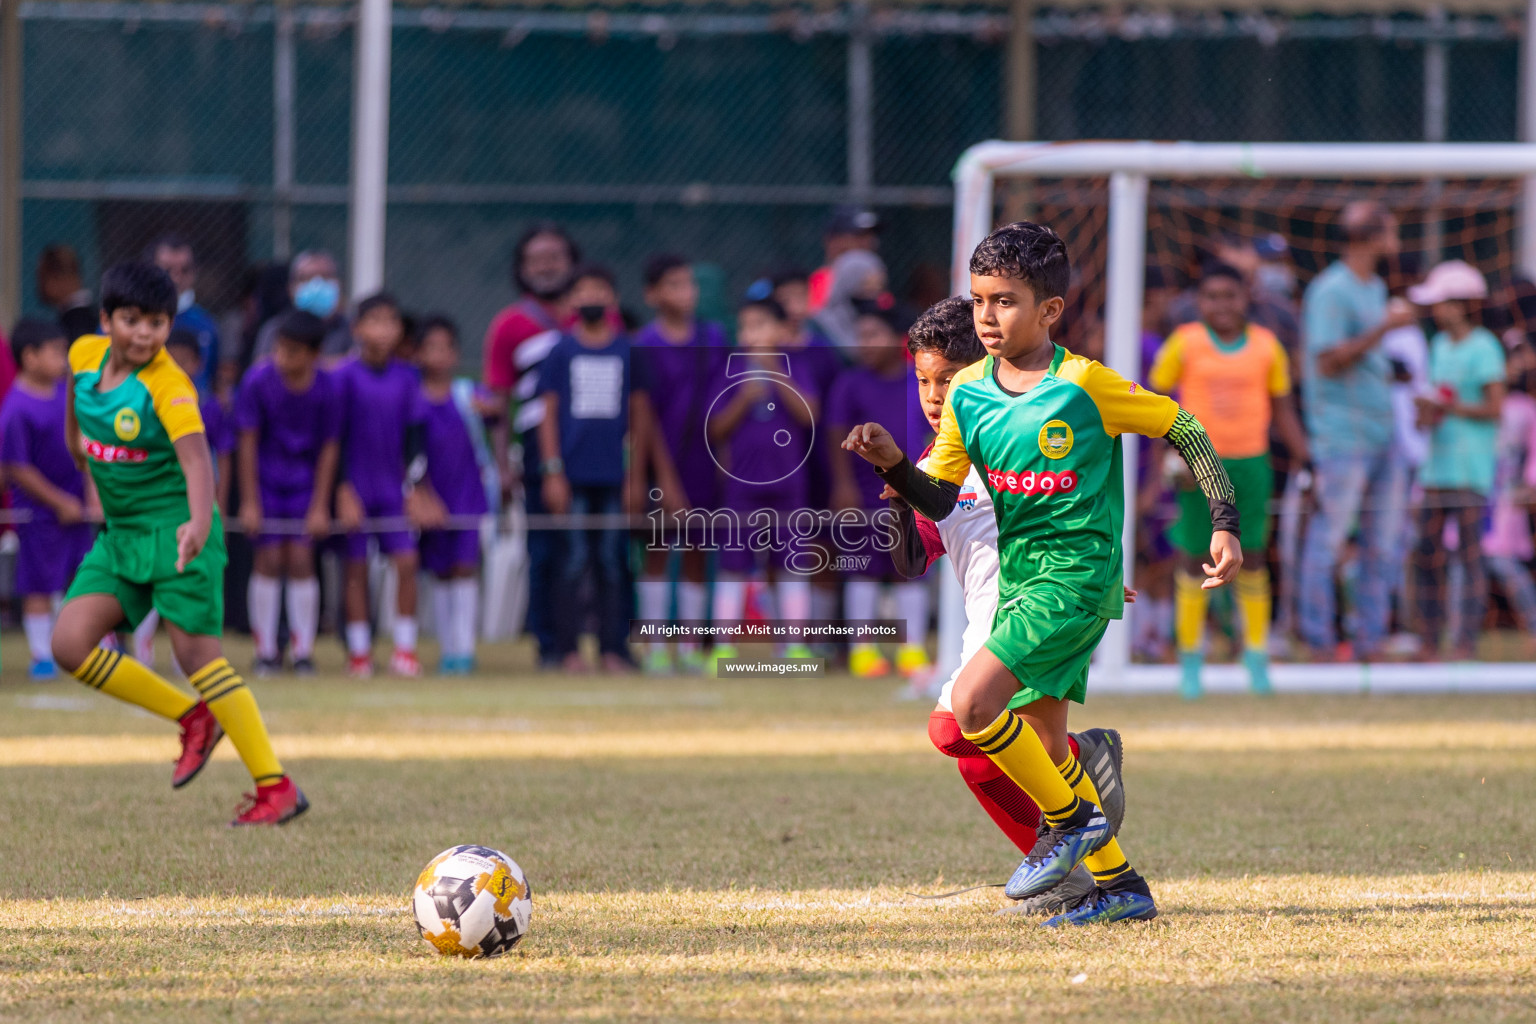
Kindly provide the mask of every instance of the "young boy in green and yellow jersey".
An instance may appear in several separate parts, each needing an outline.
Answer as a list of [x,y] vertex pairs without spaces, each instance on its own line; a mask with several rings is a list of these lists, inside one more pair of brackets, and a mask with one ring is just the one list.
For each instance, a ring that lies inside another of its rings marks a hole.
[[1121,530],[1125,508],[1120,435],[1166,436],[1188,463],[1211,505],[1212,533],[1206,587],[1222,586],[1236,576],[1242,562],[1232,487],[1201,424],[1170,399],[1146,391],[1112,370],[1053,344],[1049,333],[1062,313],[1071,271],[1064,242],[1048,227],[1020,221],[997,230],[978,246],[970,262],[974,323],[987,356],[953,376],[925,471],[914,467],[880,423],[856,425],[842,445],[863,456],[915,511],[938,523],[950,514],[973,464],[992,496],[998,526],[999,594],[991,635],[954,681],[950,702],[961,733],[1034,800],[1045,816],[1037,840],[1006,886],[1006,894],[1017,901],[1053,889],[1082,862],[1096,885],[1075,906],[1045,922],[1052,926],[1153,918],[1158,913],[1147,883],[1129,864],[1099,806],[1101,797],[1072,752],[1067,735],[1068,702],[1084,700],[1090,659],[1109,622],[1123,610]]
[[[283,824],[308,809],[306,798],[287,776],[274,753],[254,697],[222,653],[224,545],[222,524],[214,502],[214,472],[195,387],[164,350],[177,306],[177,291],[165,272],[146,263],[116,265],[102,277],[100,335],[81,336],[68,352],[72,382],[67,394],[66,442],[98,491],[106,523],[69,588],[53,634],[55,662],[88,685],[180,724],[182,748],[173,776],[174,788],[192,781],[227,732],[257,788],[231,824]],[[99,646],[100,639],[123,624],[136,628],[152,608],[166,623],[176,659],[201,697],[194,700],[134,659]]]

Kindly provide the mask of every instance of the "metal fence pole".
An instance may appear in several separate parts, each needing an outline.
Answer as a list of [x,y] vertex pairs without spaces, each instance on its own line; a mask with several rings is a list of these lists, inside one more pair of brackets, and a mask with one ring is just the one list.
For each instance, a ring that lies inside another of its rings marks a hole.
[[[1426,142],[1439,143],[1446,141],[1448,92],[1448,43],[1438,34],[1425,44],[1424,55],[1423,135]],[[1426,182],[1427,204],[1425,218],[1423,248],[1430,264],[1441,260],[1443,232],[1440,199],[1445,184],[1439,178]],[[1428,10],[1427,19],[1432,27],[1443,30],[1447,21],[1446,11],[1438,5]]]
[[273,258],[280,261],[287,261],[292,255],[292,189],[294,182],[295,139],[294,116],[296,93],[295,42],[295,20],[291,0],[280,0],[274,28],[273,87]]
[[21,0],[0,0],[0,322],[9,325],[19,316],[21,309],[21,247],[22,121],[23,53],[20,11]]
[[1015,141],[1033,140],[1037,133],[1036,100],[1037,82],[1036,40],[1034,34],[1035,0],[1011,0],[1004,86],[1004,109],[1006,138]]
[[868,4],[861,0],[850,5],[850,26],[847,55],[847,164],[848,182],[856,202],[866,203],[873,180],[872,132],[873,100],[872,44]]
[[385,266],[385,232],[392,13],[390,0],[359,0],[356,34],[356,66],[354,80],[353,113],[354,126],[349,213],[350,255],[350,291],[354,298],[374,292],[383,287]]

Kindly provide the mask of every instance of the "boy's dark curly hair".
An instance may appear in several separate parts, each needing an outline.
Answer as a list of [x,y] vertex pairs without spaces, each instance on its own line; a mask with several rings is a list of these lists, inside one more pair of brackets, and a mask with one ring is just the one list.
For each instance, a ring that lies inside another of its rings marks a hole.
[[923,351],[935,352],[949,362],[968,365],[983,358],[986,353],[975,331],[971,300],[961,296],[953,296],[936,303],[919,316],[908,331],[908,348],[913,355]]
[[969,267],[970,273],[982,276],[1014,278],[1028,282],[1038,301],[1066,295],[1070,278],[1070,261],[1065,243],[1050,227],[1020,220],[997,229],[978,245],[971,258]]
[[117,309],[136,309],[142,314],[160,313],[169,317],[175,315],[177,308],[177,291],[168,274],[153,263],[137,262],[126,262],[115,265],[102,275],[100,290],[100,308],[110,317]]

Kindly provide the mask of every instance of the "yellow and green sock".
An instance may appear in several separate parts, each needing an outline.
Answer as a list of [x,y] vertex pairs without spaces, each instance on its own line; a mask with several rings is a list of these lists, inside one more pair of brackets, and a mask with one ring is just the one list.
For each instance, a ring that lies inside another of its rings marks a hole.
[[1267,568],[1245,569],[1239,572],[1236,582],[1236,596],[1243,613],[1245,650],[1254,651],[1267,651],[1269,630],[1272,611],[1272,603],[1269,572]]
[[1181,671],[1180,692],[1186,698],[1197,698],[1202,691],[1203,650],[1209,602],[1209,592],[1202,588],[1202,580],[1182,571],[1175,573],[1175,632]]
[[992,723],[977,733],[962,732],[963,736],[983,751],[1003,772],[1035,801],[1050,824],[1059,827],[1072,827],[1087,823],[1089,810],[1063,778],[1035,731],[1011,710],[1005,709]]
[[1201,580],[1187,573],[1180,571],[1175,574],[1176,594],[1176,618],[1175,629],[1177,646],[1180,654],[1200,652],[1204,641],[1209,602],[1209,592],[1203,589]]
[[135,705],[167,719],[177,721],[196,706],[197,702],[138,661],[119,652],[96,647],[74,674],[81,682],[113,697]]
[[[1084,864],[1092,874],[1096,882],[1101,885],[1112,882],[1131,873],[1131,868],[1116,838],[1111,838],[1108,843],[1084,859]],[[1092,781],[1075,756],[1069,752],[1065,761],[1056,767],[1064,781],[1081,800],[1098,805],[1100,797]]]
[[1269,571],[1265,568],[1240,571],[1236,583],[1238,602],[1243,612],[1245,649],[1243,659],[1249,672],[1251,689],[1258,694],[1268,694],[1273,691],[1268,672],[1268,642],[1272,603]]
[[274,752],[257,703],[244,681],[224,657],[211,662],[191,675],[190,680],[230,739],[250,774],[258,785],[278,782],[285,773]]

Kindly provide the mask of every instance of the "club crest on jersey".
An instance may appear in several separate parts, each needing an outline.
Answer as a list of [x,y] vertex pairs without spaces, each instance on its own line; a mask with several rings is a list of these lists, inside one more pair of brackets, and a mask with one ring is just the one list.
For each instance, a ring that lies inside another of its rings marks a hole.
[[118,438],[123,441],[133,441],[140,434],[141,424],[138,415],[130,408],[119,409],[114,418],[114,429]]
[[1065,421],[1058,419],[1047,422],[1041,429],[1038,436],[1038,442],[1041,453],[1046,457],[1053,460],[1065,457],[1072,449],[1074,441],[1073,431]]

